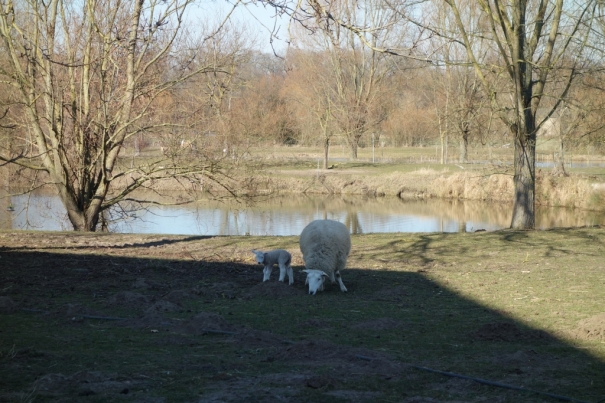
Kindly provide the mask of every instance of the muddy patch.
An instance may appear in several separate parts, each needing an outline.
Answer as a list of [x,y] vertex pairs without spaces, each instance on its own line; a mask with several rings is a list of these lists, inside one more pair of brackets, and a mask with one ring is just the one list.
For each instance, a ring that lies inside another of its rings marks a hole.
[[305,386],[314,389],[320,389],[335,388],[343,384],[342,382],[335,378],[327,375],[316,375],[318,376],[313,376],[305,380]]
[[300,290],[279,281],[276,282],[272,281],[267,281],[258,284],[254,286],[246,293],[249,298],[255,298],[259,297],[266,298],[274,298],[278,299],[303,294]]
[[414,397],[409,397],[402,400],[402,403],[455,403],[464,403],[464,402],[457,400],[456,401],[448,400],[447,401],[435,399],[428,397],[423,397],[418,396]]
[[564,367],[566,370],[571,370],[570,364],[562,362],[555,356],[544,353],[540,353],[533,349],[523,349],[511,353],[495,355],[491,361],[495,365],[503,369],[506,374],[512,376],[522,376],[526,374],[532,374],[532,376],[537,376],[549,369]]
[[152,300],[149,297],[142,294],[128,291],[121,291],[108,298],[107,303],[108,307],[127,307],[131,309],[140,309],[147,308]]
[[378,301],[398,302],[402,301],[407,297],[408,293],[407,287],[402,286],[395,287],[386,287],[376,292],[372,295],[372,299]]
[[545,361],[545,357],[541,357],[535,350],[529,349],[531,350],[519,350],[515,352],[510,354],[500,355],[496,357],[493,361],[494,363],[499,365],[514,366],[518,366],[529,365],[536,362],[541,361],[539,362]]
[[374,376],[380,376],[386,379],[390,379],[394,377],[400,376],[403,371],[409,369],[405,365],[393,360],[387,356],[368,349],[341,346],[324,340],[310,340],[291,344],[280,349],[275,355],[275,359],[279,361],[302,364],[314,367],[323,365],[327,362],[330,362],[332,366],[337,367],[345,373],[361,376],[369,375]]
[[403,323],[399,321],[395,320],[391,318],[380,318],[378,319],[372,320],[358,323],[351,326],[350,327],[354,329],[377,330],[390,330],[402,327]]
[[146,310],[146,313],[170,312],[174,312],[183,311],[182,307],[169,301],[161,300],[155,303],[150,307]]
[[101,372],[87,371],[80,371],[68,376],[61,374],[53,373],[45,375],[38,379],[35,383],[35,388],[40,395],[50,397],[59,396],[67,394],[81,398],[88,396],[101,395],[106,397],[109,395],[119,396],[120,395],[128,395],[141,390],[148,386],[148,380],[125,377],[117,374],[106,374]]
[[472,339],[479,341],[501,341],[510,342],[530,340],[538,340],[549,341],[550,337],[548,334],[540,330],[525,330],[523,331],[514,324],[505,322],[498,322],[484,325],[469,334]]
[[13,313],[17,310],[18,306],[17,305],[11,298],[2,296],[1,298],[0,296],[0,313]]
[[310,318],[300,323],[300,326],[306,327],[321,328],[327,328],[332,326],[332,325],[329,321],[321,319],[315,318]]
[[154,333],[170,332],[175,334],[186,335],[201,335],[211,333],[230,335],[241,333],[246,329],[244,326],[235,325],[228,322],[220,315],[214,313],[204,312],[199,313],[188,319],[177,319],[164,316],[161,311],[150,310],[143,317],[114,322],[116,326],[140,329]]
[[179,325],[178,329],[189,334],[202,334],[210,332],[224,332],[228,334],[240,332],[245,328],[243,326],[231,324],[220,315],[208,312],[200,312],[186,322]]
[[241,286],[236,283],[232,282],[216,282],[209,284],[203,284],[197,285],[190,290],[191,294],[207,299],[216,298],[233,299],[239,296],[241,292]]
[[132,287],[133,289],[144,290],[163,290],[167,288],[166,286],[148,279],[144,278],[138,278],[133,282]]
[[195,298],[195,295],[192,294],[185,290],[173,290],[167,294],[162,297],[162,299],[171,303],[181,306],[185,300],[186,301]]
[[580,321],[579,321],[576,327],[572,333],[573,337],[580,340],[605,340],[605,313],[602,313]]
[[105,316],[101,313],[84,305],[78,303],[74,304],[69,303],[62,306],[57,310],[53,312],[56,317],[67,320],[73,322],[77,322],[81,321],[85,318],[94,317],[101,317]]

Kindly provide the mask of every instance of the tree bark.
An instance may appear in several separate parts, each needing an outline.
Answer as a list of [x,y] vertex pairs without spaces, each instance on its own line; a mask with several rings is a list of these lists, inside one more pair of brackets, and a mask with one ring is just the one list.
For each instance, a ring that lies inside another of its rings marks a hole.
[[324,161],[323,166],[324,164],[324,169],[328,169],[329,149],[330,143],[330,139],[329,137],[325,137],[324,140]]
[[562,176],[568,176],[568,175],[565,169],[564,162],[565,155],[564,150],[563,136],[559,135],[559,151],[554,153],[553,154],[553,175]]
[[462,135],[460,139],[459,160],[460,163],[467,163],[468,161],[468,135],[469,137],[468,131],[467,131],[462,134]]
[[357,160],[358,158],[358,142],[354,140],[356,139],[351,139],[350,143],[349,144],[350,152],[350,156],[352,160]]
[[535,155],[536,135],[534,129],[528,134],[522,132],[517,132],[515,137],[514,160],[514,201],[511,228],[518,229],[533,229],[535,226]]

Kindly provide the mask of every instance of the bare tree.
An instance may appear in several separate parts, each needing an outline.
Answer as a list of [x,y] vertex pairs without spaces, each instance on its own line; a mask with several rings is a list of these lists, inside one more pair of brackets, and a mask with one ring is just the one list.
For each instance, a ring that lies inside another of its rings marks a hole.
[[286,75],[284,69],[284,60],[276,58],[271,55],[255,52],[252,59],[246,66],[242,66],[243,84],[233,96],[229,102],[230,116],[230,124],[229,129],[233,137],[239,137],[239,141],[253,144],[259,142],[278,144],[295,144],[299,139],[295,116],[287,101],[288,97],[286,90]]
[[183,152],[129,166],[119,165],[126,144],[138,135],[157,134],[163,136],[179,127],[184,127],[184,120],[177,112],[163,113],[166,106],[174,103],[176,91],[186,81],[200,74],[219,72],[230,75],[229,67],[200,61],[203,51],[200,41],[188,36],[183,24],[183,17],[192,0],[86,0],[75,2],[64,0],[26,0],[17,2],[2,0],[0,4],[0,42],[8,57],[8,62],[0,71],[2,83],[14,89],[25,118],[21,125],[22,133],[27,136],[20,150],[6,149],[0,151],[0,159],[40,173],[56,188],[75,231],[94,231],[104,213],[120,202],[132,198],[133,191],[166,177],[225,182],[220,169],[220,160],[200,158],[194,160],[183,158]]
[[338,129],[333,116],[335,104],[333,84],[329,59],[324,51],[298,50],[291,50],[288,55],[289,72],[287,82],[288,98],[296,107],[298,111],[299,123],[301,130],[308,129],[320,134],[312,137],[317,137],[321,143],[324,153],[323,169],[328,169],[329,150],[331,141]]
[[[326,86],[325,91],[330,91],[330,110],[339,131],[349,146],[351,158],[356,160],[360,140],[369,130],[377,128],[387,115],[385,97],[387,91],[385,87],[386,79],[394,70],[395,66],[386,53],[374,49],[381,46],[382,41],[394,41],[403,35],[402,31],[396,27],[395,22],[400,19],[397,13],[372,0],[349,0],[344,2],[319,4],[311,2],[311,6],[315,12],[313,24],[309,22],[304,25],[315,33],[305,40],[301,39],[306,34],[297,32],[296,38],[302,49],[323,51],[329,67],[321,84]],[[383,35],[379,36],[369,32],[356,33],[339,25],[335,24],[333,19],[336,14],[356,24],[381,27]],[[365,46],[366,42],[373,46]]]
[[[444,30],[439,26],[432,25],[423,13],[422,2],[414,2],[409,4],[384,0],[388,7],[415,24],[426,38],[436,35],[442,36],[466,49],[466,60],[472,65],[481,84],[490,101],[492,109],[506,125],[514,137],[514,201],[511,228],[535,228],[535,166],[536,132],[542,121],[536,121],[544,97],[562,100],[578,75],[591,33],[591,26],[597,1],[580,2],[557,0],[443,0],[452,14],[456,30]],[[332,3],[324,4],[314,0],[310,3],[318,15],[334,24],[355,34],[368,48],[388,54],[418,58],[417,46],[381,46],[364,39],[367,32],[372,32],[375,38],[380,32],[380,25],[369,25],[341,16],[331,11]],[[486,63],[480,57],[486,45],[498,58],[492,63]],[[545,120],[551,116],[561,103],[556,101],[550,110],[543,115]],[[506,86],[495,85],[506,75]],[[554,78],[558,85],[551,85]],[[407,48],[409,52],[403,52],[401,48]],[[429,60],[433,56],[429,54],[425,57]],[[468,10],[479,10],[477,14]],[[557,75],[551,74],[556,69]],[[476,14],[479,18],[472,19]]]
[[[514,138],[514,201],[511,227],[519,229],[535,228],[535,166],[536,134],[540,123],[537,118],[544,96],[563,100],[577,75],[580,61],[589,31],[585,26],[595,6],[594,2],[564,4],[564,0],[543,1],[521,0],[502,1],[496,0],[479,0],[475,2],[452,0],[444,0],[455,18],[458,31],[450,37],[466,48],[467,56],[491,101],[492,107],[512,133]],[[493,48],[497,50],[498,64],[483,64],[478,56],[479,49],[474,45],[473,37],[481,37],[489,40]],[[465,17],[465,11],[473,7],[479,7],[482,19],[487,22],[487,29],[478,24],[469,24]],[[499,74],[500,65],[508,79],[508,88],[495,88],[489,75]],[[556,101],[544,116],[549,118],[561,103]],[[563,85],[551,86],[553,77]],[[556,69],[558,75],[550,75]]]
[[425,68],[427,64],[403,58],[395,58],[398,67],[397,71],[389,77],[386,85],[388,89],[386,97],[389,104],[387,108],[389,112],[387,119],[380,125],[384,135],[383,139],[389,138],[389,142],[395,146],[412,146],[425,145],[435,140],[434,131],[434,123],[437,119],[435,115],[434,100],[429,94],[433,93],[433,78],[430,73],[430,69]]
[[556,145],[552,146],[553,166],[552,174],[556,176],[568,176],[565,166],[567,148],[571,146],[581,147],[587,150],[589,154],[602,140],[602,134],[605,124],[602,117],[605,110],[605,94],[603,84],[602,72],[594,71],[583,76],[581,82],[577,83],[569,92],[555,115],[545,121],[537,134],[549,141],[554,141]]

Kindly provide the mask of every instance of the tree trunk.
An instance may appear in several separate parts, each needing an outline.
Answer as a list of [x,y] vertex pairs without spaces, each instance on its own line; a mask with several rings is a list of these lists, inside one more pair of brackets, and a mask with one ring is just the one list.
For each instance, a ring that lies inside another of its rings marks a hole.
[[354,140],[353,138],[349,144],[350,148],[350,156],[352,160],[357,160],[358,158],[358,142]]
[[345,219],[345,224],[349,229],[352,234],[362,234],[363,232],[359,218],[357,213],[352,212],[348,212]]
[[327,136],[324,140],[324,160],[323,167],[324,169],[328,169],[329,150],[330,142],[330,138],[328,137]]
[[525,131],[519,128],[515,136],[514,163],[514,201],[511,228],[516,229],[531,229],[535,228],[535,157],[536,135],[535,131],[531,126]]
[[564,160],[565,156],[564,151],[563,136],[559,136],[559,152],[553,153],[553,175],[560,176],[568,176],[564,166]]
[[467,163],[468,161],[468,132],[464,132],[462,136],[460,141],[459,160],[460,163]]
[[[68,208],[68,217],[75,231],[88,232],[92,232],[96,231],[96,228],[99,221],[100,216],[100,212],[89,208],[87,211],[83,212],[77,208],[75,209]],[[64,203],[67,205],[70,203]]]
[[[91,197],[87,198],[81,195],[76,192],[72,192],[66,185],[58,183],[56,186],[59,196],[67,210],[68,218],[75,231],[90,232],[94,232],[99,222],[100,216],[102,212],[101,208],[102,202],[105,198],[107,194],[107,185],[100,185],[95,194]],[[55,181],[57,184],[59,181]]]

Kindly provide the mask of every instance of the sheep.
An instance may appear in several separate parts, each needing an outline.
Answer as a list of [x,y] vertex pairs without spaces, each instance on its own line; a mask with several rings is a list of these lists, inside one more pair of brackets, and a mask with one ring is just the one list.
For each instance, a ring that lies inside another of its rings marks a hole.
[[274,264],[278,264],[280,271],[279,281],[285,281],[286,272],[289,278],[289,285],[293,285],[294,281],[293,270],[291,266],[291,254],[285,250],[281,249],[277,249],[268,252],[264,252],[256,250],[251,250],[256,256],[257,263],[264,265],[263,274],[264,272],[263,282],[268,281],[272,272]]
[[315,295],[317,291],[323,291],[325,279],[329,276],[333,285],[338,280],[342,292],[348,292],[343,282],[339,271],[345,268],[351,248],[350,234],[348,228],[343,224],[339,222],[331,220],[314,220],[304,228],[299,239],[299,243],[306,269],[302,271],[308,275],[305,284],[309,284],[309,293]]

